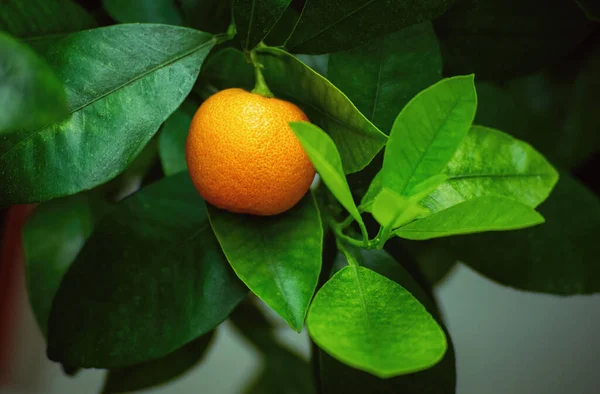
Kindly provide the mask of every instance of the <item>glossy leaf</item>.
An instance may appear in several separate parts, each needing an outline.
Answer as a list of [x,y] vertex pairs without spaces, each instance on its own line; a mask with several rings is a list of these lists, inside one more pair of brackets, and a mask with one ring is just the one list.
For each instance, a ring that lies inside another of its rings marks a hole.
[[204,59],[214,44],[213,36],[189,29],[164,25],[133,24],[115,26],[76,33],[58,41],[46,54],[50,63],[66,85],[68,108],[71,114],[69,120],[30,132],[22,133],[0,140],[0,167],[9,169],[0,174],[0,205],[41,201],[71,194],[94,187],[111,179],[124,170],[156,132],[161,124],[179,105],[191,89]]
[[246,295],[247,291],[227,265],[209,225],[204,203],[185,172],[162,180],[142,190],[122,202],[108,215],[103,218],[62,281],[51,311],[48,336],[48,356],[53,360],[83,367],[118,368],[151,360],[167,355],[185,344],[210,331],[228,316],[231,311]]
[[316,126],[305,122],[292,122],[290,125],[303,147],[321,178],[335,197],[357,222],[364,225],[359,211],[354,202],[352,194],[343,171],[341,159],[334,142],[325,132]]
[[159,136],[158,149],[161,162],[164,173],[168,176],[187,170],[187,166],[185,154],[187,136],[189,129],[195,110],[194,106],[187,101],[165,121]]
[[327,77],[349,97],[363,114],[384,132],[388,134],[398,113],[417,93],[441,79],[442,61],[439,45],[431,24],[427,22],[407,27],[395,33],[383,37],[354,49],[331,54]]
[[544,222],[544,218],[529,206],[508,198],[493,196],[483,196],[468,200],[409,224],[395,231],[394,234],[403,238],[415,240],[422,240],[453,235],[492,231],[515,230],[536,225]]
[[508,197],[535,208],[547,198],[558,179],[558,173],[544,157],[528,144],[499,131],[475,125],[471,130],[454,156],[447,166],[446,171],[449,179],[423,201],[423,204],[433,211],[440,211],[464,201],[481,196],[492,195]]
[[[366,166],[385,144],[386,136],[361,114],[347,97],[326,79],[285,51],[275,48],[258,49],[258,60],[264,67],[263,71],[267,84],[276,97],[294,102],[303,109],[311,121],[327,132],[336,144],[341,157],[345,173],[357,172]],[[203,71],[203,77],[219,88],[241,87],[250,90],[254,83],[254,76],[252,68],[246,61],[242,53],[233,49],[226,49],[212,56]]]
[[600,4],[594,0],[574,0],[584,11],[589,19],[597,21],[600,21]]
[[283,46],[283,45],[288,36],[289,37],[299,18],[300,14],[293,6],[289,6],[273,27],[267,36],[264,41],[267,45],[274,46]]
[[232,21],[232,4],[233,0],[177,0],[183,11],[186,24],[199,30],[217,34],[225,32]]
[[387,188],[383,187],[380,191],[375,199],[371,209],[374,218],[385,228],[390,230],[401,226],[412,221],[416,218],[428,215],[429,211],[408,198],[401,196]]
[[183,25],[183,17],[178,9],[177,0],[103,0],[104,7],[113,19],[121,23],[160,23],[174,25]]
[[412,195],[416,186],[431,177],[440,174],[456,151],[470,128],[475,115],[477,99],[472,75],[444,79],[420,93],[407,104],[395,120],[385,152],[382,173],[382,185],[391,189],[401,195],[408,196]]
[[514,232],[472,235],[439,240],[432,246],[445,248],[451,251],[456,259],[460,260],[484,275],[500,283],[519,289],[531,291],[566,295],[575,294],[588,294],[600,292],[600,269],[597,263],[597,257],[600,253],[600,244],[597,240],[597,235],[600,231],[600,199],[580,183],[567,174],[561,174],[561,178],[552,194],[538,209],[547,218],[544,225]]
[[445,69],[444,74],[449,75],[475,73],[479,79],[505,81],[537,70],[554,63],[571,52],[592,31],[593,26],[573,1],[549,1],[542,10],[537,0],[489,0],[484,2],[476,0],[456,0],[454,5],[440,18],[435,21],[435,26],[443,51]]
[[403,28],[423,21],[430,20],[442,14],[452,2],[451,0],[426,0],[392,1],[355,0],[344,2],[340,2],[336,0],[307,0],[303,9],[301,17],[286,45],[291,51],[301,53],[328,53],[350,48],[364,44],[376,38],[399,30]]
[[15,132],[20,129],[29,129],[41,127],[60,120],[68,115],[64,87],[49,65],[28,47],[12,37],[0,31],[0,109],[0,134],[7,132]]
[[307,320],[307,324],[310,335],[319,347],[346,364],[384,378],[415,372],[428,368],[440,361],[447,348],[446,339],[442,330],[429,313],[408,291],[396,283],[364,267],[348,266],[337,273],[325,284],[317,294],[311,306]]
[[239,38],[243,49],[247,50],[251,50],[268,35],[270,31],[281,17],[290,4],[292,0],[235,0],[233,7],[233,16]]
[[55,39],[55,34],[68,33],[95,27],[97,21],[79,5],[71,0],[12,0],[2,2],[0,9],[0,29],[28,41],[29,44],[35,44],[39,41],[44,41],[48,39]]
[[154,360],[124,368],[110,370],[107,375],[102,394],[106,394],[127,393],[166,384],[188,372],[202,361],[213,337],[214,331],[212,331],[187,344],[164,357]]
[[323,233],[319,212],[312,196],[308,193],[295,207],[279,215],[266,217],[235,214],[209,206],[211,224],[228,261],[238,276],[249,288],[255,294],[274,310],[296,331],[301,332],[309,304],[315,290],[321,267],[321,256]]

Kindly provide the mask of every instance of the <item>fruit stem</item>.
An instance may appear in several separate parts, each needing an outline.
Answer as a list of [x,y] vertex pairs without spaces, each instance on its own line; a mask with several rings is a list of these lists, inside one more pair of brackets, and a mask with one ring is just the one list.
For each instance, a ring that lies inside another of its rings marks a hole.
[[254,50],[250,52],[250,58],[255,69],[256,80],[254,90],[253,88],[252,93],[258,94],[264,97],[273,98],[274,96],[265,81],[262,71],[263,66],[258,61]]

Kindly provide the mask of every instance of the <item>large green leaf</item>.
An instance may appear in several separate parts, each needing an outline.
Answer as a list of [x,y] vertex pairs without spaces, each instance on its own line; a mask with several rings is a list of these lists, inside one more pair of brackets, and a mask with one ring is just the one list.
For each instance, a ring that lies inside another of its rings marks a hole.
[[492,231],[515,230],[536,225],[544,222],[544,218],[529,206],[511,199],[497,196],[483,196],[468,200],[406,225],[395,231],[394,234],[403,238],[415,240],[422,240],[453,235]]
[[4,30],[33,44],[37,41],[43,41],[49,38],[53,39],[55,35],[62,33],[68,33],[95,27],[96,23],[93,17],[72,0],[10,0],[2,2],[0,9],[0,30]]
[[107,375],[102,394],[127,393],[166,384],[179,377],[192,369],[202,361],[209,346],[214,332],[212,331],[187,344],[164,357],[154,360],[124,368],[110,370]]
[[233,16],[236,26],[238,35],[241,41],[242,48],[248,51],[252,49],[267,36],[270,31],[281,17],[290,4],[292,0],[235,0],[233,7]]
[[401,195],[408,196],[414,193],[417,186],[431,177],[439,174],[451,159],[470,128],[476,112],[477,98],[472,75],[444,79],[420,93],[407,104],[395,120],[385,152],[382,173],[382,184]]
[[479,126],[473,126],[460,147],[446,167],[448,180],[439,186],[430,196],[423,200],[423,204],[433,211],[439,211],[473,198],[486,195],[494,195],[508,197],[533,207],[537,206],[547,198],[558,179],[558,173],[545,158],[528,144],[499,131]]
[[209,211],[211,224],[225,254],[230,264],[240,279],[247,285],[249,289],[273,309],[296,331],[301,331],[309,304],[315,290],[321,267],[321,257],[323,233],[319,211],[312,196],[309,192],[295,207],[279,215],[267,217],[235,214],[210,206]]
[[164,173],[168,176],[187,170],[187,166],[185,154],[186,144],[188,134],[191,122],[196,109],[194,105],[187,101],[165,121],[159,136],[158,147],[160,159]]
[[318,346],[347,365],[363,370],[382,378],[387,378],[403,374],[415,372],[428,368],[440,361],[447,348],[446,339],[442,330],[429,313],[408,291],[395,282],[364,267],[356,266],[347,266],[333,276],[318,292],[311,306],[307,319],[309,333]]
[[9,131],[14,132],[20,129],[29,129],[42,127],[66,117],[68,113],[64,89],[60,81],[49,65],[28,47],[10,36],[0,31],[0,109],[0,135]]
[[125,200],[100,221],[92,235],[63,279],[54,301],[50,317],[48,336],[48,354],[51,359],[84,367],[116,368],[160,358],[216,327],[246,295],[247,291],[228,266],[210,227],[204,203],[185,172],[162,180],[144,189]]
[[[456,380],[456,371],[453,346],[450,336],[446,333],[448,341],[448,349],[442,360],[431,368],[423,371],[393,378],[382,379],[343,364],[322,351],[319,352],[320,360],[320,382],[323,394],[380,394],[384,393],[421,394],[449,394],[455,392]],[[359,256],[361,264],[406,288],[411,294],[421,302],[443,327],[439,310],[433,301],[400,264],[385,252],[362,250]]]
[[0,168],[7,168],[0,175],[0,205],[40,201],[71,194],[94,187],[111,179],[127,167],[158,129],[160,125],[179,105],[191,89],[204,59],[215,42],[213,36],[189,29],[164,25],[132,24],[115,26],[75,33],[59,41],[45,53],[49,61],[66,87],[68,108],[71,114],[69,120],[30,132],[18,133],[2,140],[0,146]]
[[600,267],[597,263],[600,247],[597,236],[600,232],[600,199],[567,174],[561,174],[561,178],[551,196],[538,208],[547,220],[544,225],[514,232],[472,235],[441,240],[437,240],[435,246],[449,249],[456,258],[488,277],[500,283],[523,290],[567,295],[572,294],[587,294],[600,292]]
[[571,52],[590,32],[593,26],[573,1],[553,0],[541,4],[538,0],[456,0],[451,9],[435,22],[435,27],[441,42],[444,58],[445,74],[450,75],[476,73],[479,79],[508,80],[517,76],[529,73],[555,62]]
[[353,0],[341,2],[337,0],[307,0],[300,19],[286,45],[294,52],[305,53],[327,53],[347,49],[364,44],[376,38],[413,24],[432,19],[442,14],[452,2],[452,0],[417,0],[397,1]]
[[426,22],[411,26],[354,49],[330,55],[327,77],[348,96],[363,114],[384,132],[389,134],[393,123],[398,113],[417,93],[441,79],[442,59],[437,39],[430,23]]
[[173,25],[179,25],[183,24],[183,17],[177,6],[176,0],[103,0],[104,7],[108,12],[112,18],[121,23],[161,23]]
[[321,178],[335,197],[357,222],[364,226],[361,215],[357,208],[343,171],[341,159],[334,142],[325,132],[316,126],[306,122],[292,122],[290,125],[303,147]]
[[[263,73],[269,87],[277,97],[297,103],[306,113],[311,121],[327,132],[332,138],[340,153],[345,173],[357,172],[366,166],[385,144],[386,136],[364,117],[344,94],[326,79],[305,65],[295,57],[280,49],[268,47],[258,49],[258,61],[264,65]],[[212,56],[203,71],[204,77],[219,88],[240,87],[250,89],[254,83],[252,67],[246,62],[242,53],[231,48]]]
[[224,33],[227,29],[232,20],[232,4],[233,0],[177,0],[183,11],[186,24],[200,30],[212,33]]

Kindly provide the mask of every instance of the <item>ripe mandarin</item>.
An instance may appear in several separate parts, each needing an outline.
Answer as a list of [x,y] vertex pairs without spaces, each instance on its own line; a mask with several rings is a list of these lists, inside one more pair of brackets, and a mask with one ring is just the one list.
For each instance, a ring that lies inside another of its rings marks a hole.
[[315,170],[303,148],[288,123],[294,121],[309,121],[302,110],[292,103],[275,98],[267,98],[241,89],[233,88],[216,93],[205,101],[196,112],[191,124],[186,147],[186,157],[191,179],[202,197],[211,204],[219,208],[234,212],[266,216],[279,214],[293,207],[307,193],[315,174]]

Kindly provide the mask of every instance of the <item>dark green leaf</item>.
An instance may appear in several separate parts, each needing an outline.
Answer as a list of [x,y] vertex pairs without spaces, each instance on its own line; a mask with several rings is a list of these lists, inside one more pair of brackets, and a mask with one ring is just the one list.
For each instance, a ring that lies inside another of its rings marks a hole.
[[442,61],[437,39],[430,23],[426,22],[411,26],[362,46],[345,52],[336,52],[329,57],[328,78],[349,97],[363,114],[384,132],[388,134],[398,113],[417,93],[441,79]]
[[343,171],[341,159],[334,142],[325,132],[314,125],[304,122],[295,122],[289,124],[298,138],[311,161],[323,181],[335,197],[357,222],[364,226],[361,216],[355,203],[350,189]]
[[[263,72],[269,87],[277,97],[297,103],[306,113],[310,120],[328,133],[334,141],[340,153],[345,173],[357,172],[366,166],[385,144],[386,136],[361,114],[347,97],[326,79],[285,51],[275,48],[258,49],[258,61],[264,65]],[[252,67],[246,62],[242,53],[231,48],[214,55],[203,70],[204,77],[221,89],[232,87],[241,87],[250,90],[254,82]]]
[[323,232],[319,212],[312,196],[309,192],[295,207],[279,215],[267,217],[235,214],[209,206],[210,220],[216,235],[230,264],[240,279],[247,285],[249,289],[281,316],[296,331],[301,331],[309,304],[315,290],[321,267],[321,256]]
[[403,238],[415,240],[422,240],[453,235],[492,231],[516,230],[536,225],[544,222],[544,218],[529,206],[508,198],[493,196],[481,196],[458,204],[411,223],[395,231],[394,234]]
[[177,0],[183,9],[186,25],[191,26],[202,31],[206,31],[212,33],[224,33],[232,21],[232,4],[233,0]]
[[161,162],[164,173],[168,176],[187,170],[187,166],[185,154],[187,136],[192,119],[196,109],[194,105],[186,101],[184,104],[167,119],[163,126],[159,136],[158,149]]
[[[20,129],[35,129],[65,118],[68,114],[64,88],[56,75],[44,60],[40,58],[27,46],[8,35],[0,32],[0,109],[0,134],[7,132],[15,132]],[[0,145],[2,140],[0,136]]]
[[317,294],[311,306],[307,319],[307,325],[311,336],[318,346],[346,364],[384,378],[415,372],[428,368],[440,361],[447,348],[446,339],[442,330],[423,306],[406,290],[398,284],[364,267],[348,266],[337,273],[326,283]]
[[440,174],[456,151],[470,128],[475,115],[477,104],[477,97],[472,75],[444,79],[420,93],[407,104],[395,120],[385,152],[382,173],[382,185],[405,197],[415,193],[415,187],[431,177]]
[[0,168],[7,168],[0,176],[0,205],[40,201],[76,193],[108,181],[126,168],[155,133],[163,121],[178,107],[192,87],[203,61],[215,42],[212,35],[184,28],[162,25],[133,24],[115,26],[75,33],[59,41],[45,54],[67,88],[67,103],[71,115],[69,120],[31,132],[22,133],[0,140]]
[[574,0],[584,11],[589,19],[597,21],[600,21],[600,4],[595,0]]
[[547,220],[543,225],[515,232],[473,235],[436,241],[439,246],[450,249],[456,258],[490,278],[500,283],[523,290],[567,295],[572,294],[587,294],[600,292],[600,273],[597,261],[600,254],[600,244],[597,239],[600,232],[600,201],[596,196],[567,174],[561,174],[561,178],[551,196],[538,208]]
[[591,31],[593,26],[573,1],[553,0],[541,3],[537,0],[457,0],[450,10],[435,22],[435,27],[442,45],[446,75],[464,74],[475,72],[480,79],[503,81],[538,70],[559,60],[575,48]]
[[281,17],[290,4],[291,0],[235,0],[233,7],[233,15],[237,30],[237,33],[241,41],[242,48],[247,51],[251,50],[268,35],[270,31]]
[[176,0],[103,0],[103,5],[113,19],[121,23],[159,23],[175,25],[183,25],[183,17],[177,7]]
[[399,30],[407,26],[435,18],[443,13],[453,1],[449,0],[418,0],[396,1],[356,0],[341,2],[337,0],[307,0],[300,19],[292,35],[285,45],[293,51],[301,53],[326,53],[347,49],[364,44],[376,38]]
[[558,179],[558,174],[546,159],[528,144],[499,131],[479,126],[473,126],[446,168],[448,180],[442,184],[427,198],[422,203],[433,211],[439,211],[473,198],[486,195],[494,195],[508,197],[533,207],[537,206],[547,198]]
[[292,7],[288,7],[281,17],[273,27],[267,36],[264,41],[267,45],[276,46],[282,46],[289,35],[290,35],[301,14]]
[[103,394],[126,393],[140,390],[166,384],[184,374],[193,368],[202,361],[213,336],[213,330],[187,344],[164,357],[154,360],[124,368],[110,370],[106,378]]
[[117,368],[151,360],[164,356],[211,330],[227,317],[236,304],[246,296],[247,291],[227,265],[209,225],[204,203],[185,172],[162,180],[140,191],[121,203],[97,225],[94,232],[63,279],[51,311],[48,336],[49,343],[48,354],[51,359],[84,367]]

